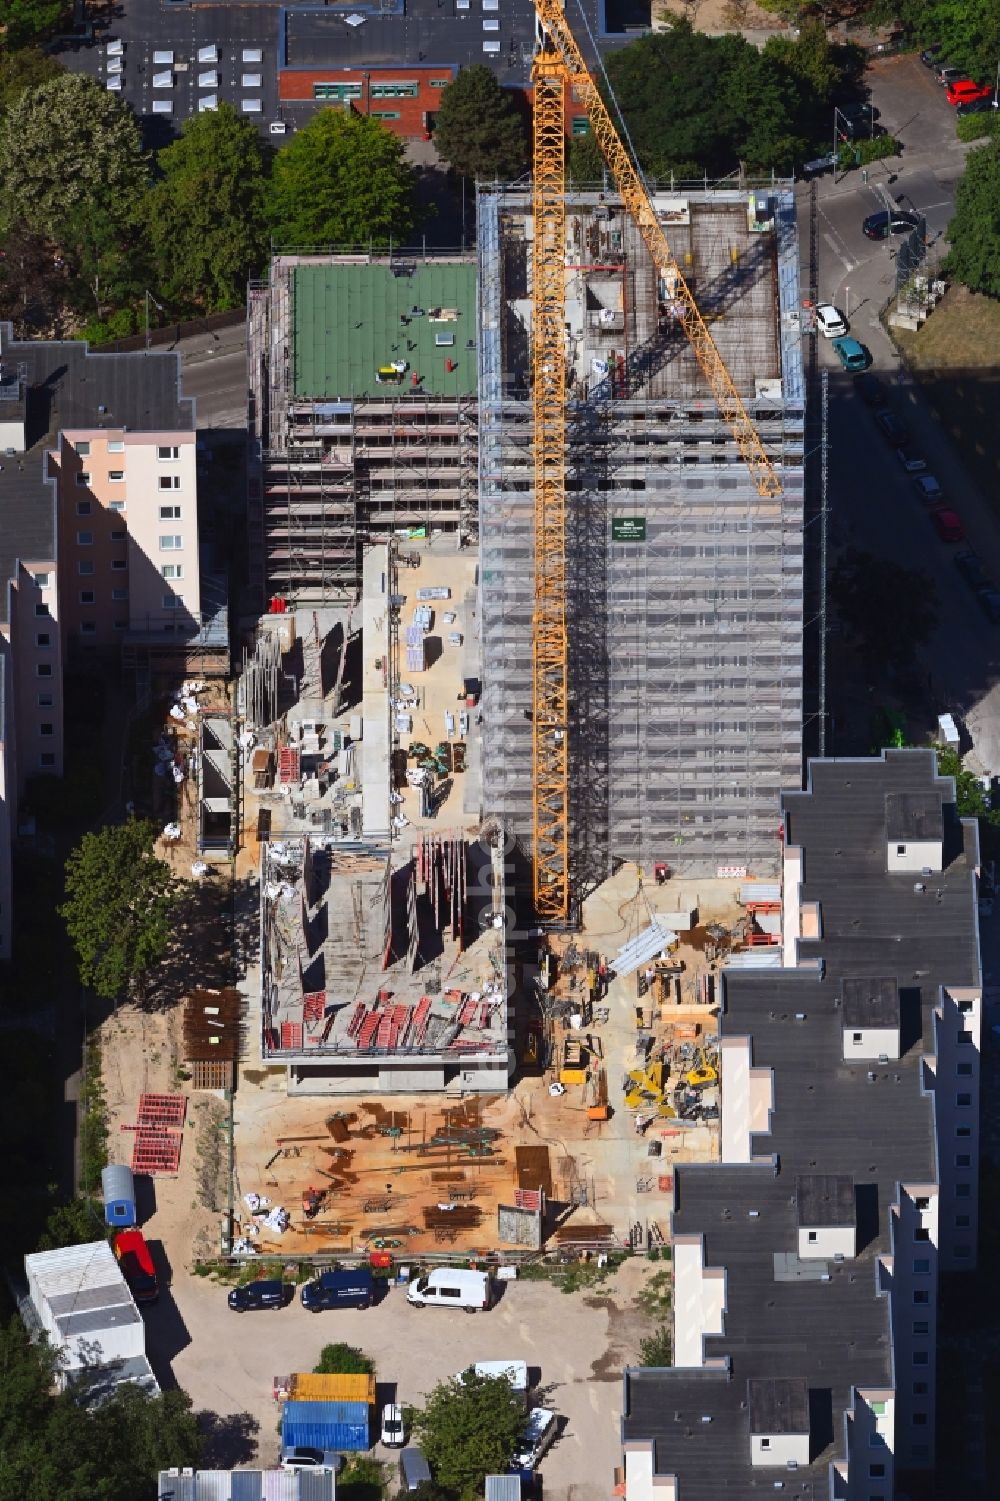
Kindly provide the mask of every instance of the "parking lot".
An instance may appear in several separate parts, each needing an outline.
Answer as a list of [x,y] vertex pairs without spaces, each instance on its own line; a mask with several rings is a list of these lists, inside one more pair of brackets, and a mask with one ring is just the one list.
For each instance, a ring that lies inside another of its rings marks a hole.
[[[473,1315],[451,1310],[414,1308],[406,1303],[405,1291],[395,1288],[374,1308],[311,1315],[297,1302],[279,1312],[234,1313],[228,1309],[226,1289],[207,1280],[179,1273],[171,1290],[146,1312],[148,1353],[161,1380],[174,1380],[190,1394],[196,1410],[217,1414],[220,1457],[247,1465],[257,1444],[261,1461],[273,1462],[278,1454],[278,1408],[272,1397],[272,1377],[312,1368],[324,1343],[342,1340],[362,1348],[376,1360],[379,1402],[417,1403],[436,1384],[478,1360],[519,1359],[528,1363],[533,1405],[552,1407],[564,1420],[562,1432],[540,1466],[546,1498],[565,1501],[607,1501],[620,1455],[621,1371],[634,1358],[649,1322],[634,1305],[635,1294],[657,1265],[637,1260],[625,1263],[594,1292],[563,1293],[546,1282],[507,1283],[493,1309]],[[391,1454],[379,1449],[376,1456],[389,1461]]]

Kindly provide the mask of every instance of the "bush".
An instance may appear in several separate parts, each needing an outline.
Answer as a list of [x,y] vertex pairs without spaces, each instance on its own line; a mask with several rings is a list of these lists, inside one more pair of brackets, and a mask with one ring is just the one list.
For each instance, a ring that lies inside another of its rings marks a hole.
[[660,1325],[653,1333],[640,1341],[640,1364],[645,1367],[664,1367],[671,1365],[672,1353],[670,1331],[666,1325]]
[[98,1038],[92,1037],[85,1043],[84,1068],[79,1097],[80,1187],[83,1195],[97,1195],[101,1189],[101,1174],[108,1161],[108,1115],[101,1066],[101,1052]]
[[373,1360],[358,1349],[345,1343],[335,1343],[324,1346],[314,1372],[320,1374],[373,1374],[375,1369]]
[[846,171],[852,167],[868,165],[876,161],[892,158],[900,154],[900,142],[892,135],[883,135],[872,138],[866,138],[842,145],[838,155],[838,169]]
[[991,111],[967,116],[959,117],[956,122],[956,128],[957,138],[963,142],[969,142],[996,134],[1000,128],[1000,111]]

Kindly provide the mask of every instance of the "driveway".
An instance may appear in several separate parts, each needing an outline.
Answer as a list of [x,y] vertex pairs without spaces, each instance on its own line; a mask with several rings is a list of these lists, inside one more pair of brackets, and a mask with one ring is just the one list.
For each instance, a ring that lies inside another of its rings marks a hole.
[[[278,1408],[272,1397],[272,1377],[312,1368],[324,1343],[343,1341],[359,1346],[375,1359],[380,1402],[418,1403],[435,1384],[478,1360],[517,1358],[528,1363],[535,1403],[549,1406],[566,1419],[561,1435],[541,1465],[546,1497],[561,1501],[606,1501],[620,1457],[621,1372],[634,1357],[647,1323],[634,1305],[635,1292],[656,1266],[637,1260],[625,1263],[595,1292],[562,1293],[546,1281],[507,1284],[498,1303],[485,1315],[410,1307],[403,1291],[394,1287],[374,1309],[310,1315],[297,1302],[278,1313],[233,1314],[228,1308],[225,1289],[207,1280],[179,1273],[172,1288],[146,1314],[148,1354],[160,1378],[177,1383],[190,1394],[196,1410],[217,1415],[212,1422],[222,1459],[246,1465],[254,1458],[251,1416],[259,1427],[255,1435],[261,1461],[274,1462],[278,1453]],[[392,1455],[377,1449],[377,1457],[389,1460]]]

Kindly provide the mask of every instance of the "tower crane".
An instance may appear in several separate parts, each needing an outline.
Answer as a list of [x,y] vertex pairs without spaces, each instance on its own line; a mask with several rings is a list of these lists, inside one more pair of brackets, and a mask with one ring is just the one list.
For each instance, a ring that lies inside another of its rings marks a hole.
[[535,909],[544,922],[566,922],[570,914],[569,822],[567,573],[566,569],[565,138],[564,101],[567,84],[584,107],[624,205],[637,227],[655,265],[664,300],[672,305],[760,495],[778,496],[782,485],[668,243],[647,189],[608,112],[566,18],[561,0],[535,0],[538,45],[532,67],[534,91],[533,130],[532,356],[535,496],[534,535],[535,576],[532,627],[532,767]]

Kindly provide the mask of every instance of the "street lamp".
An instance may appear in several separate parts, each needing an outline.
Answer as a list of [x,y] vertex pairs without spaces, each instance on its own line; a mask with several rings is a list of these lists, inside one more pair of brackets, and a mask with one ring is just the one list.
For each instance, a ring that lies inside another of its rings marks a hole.
[[849,319],[850,315],[850,288],[846,284],[844,289],[845,297],[845,318]]

